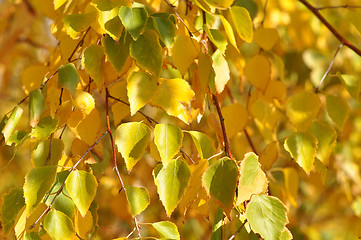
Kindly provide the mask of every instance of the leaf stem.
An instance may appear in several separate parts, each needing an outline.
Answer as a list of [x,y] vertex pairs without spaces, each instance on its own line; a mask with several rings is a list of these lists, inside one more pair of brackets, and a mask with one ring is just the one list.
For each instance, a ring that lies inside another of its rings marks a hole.
[[71,60],[77,49],[83,45],[84,41],[85,38],[89,31],[91,27],[89,26],[86,31],[82,38],[78,43],[71,54],[68,59],[69,62],[71,62]]
[[234,160],[234,158],[231,152],[230,147],[229,139],[228,139],[225,127],[224,120],[220,107],[218,99],[216,95],[214,94],[212,94],[212,96],[213,102],[217,110],[218,115],[220,122],[223,136],[224,142],[224,146],[226,155],[230,158]]
[[313,6],[306,1],[308,0],[298,0],[303,4],[320,20],[333,34],[338,40],[352,50],[357,54],[360,56],[361,56],[361,50],[354,45],[347,41],[331,24],[319,13],[318,9]]
[[248,133],[246,129],[244,129],[244,132],[246,137],[249,144],[252,149],[253,152],[257,155],[258,155],[257,151],[251,139],[249,134]]
[[335,59],[339,51],[342,47],[344,44],[342,41],[341,43],[338,47],[329,65],[327,70],[322,77],[316,89],[315,88],[315,93],[319,93],[318,92],[323,82],[329,73],[331,69]]
[[183,25],[184,25],[188,32],[191,37],[193,37],[193,35],[189,28],[188,27],[185,23],[183,19],[180,17],[178,13],[175,9],[176,6],[172,4],[167,0],[164,0],[173,10],[175,14],[179,20],[180,21],[181,21]]
[[241,230],[244,226],[246,224],[247,220],[245,220],[242,224],[236,231],[229,239],[230,240],[234,239],[235,237]]

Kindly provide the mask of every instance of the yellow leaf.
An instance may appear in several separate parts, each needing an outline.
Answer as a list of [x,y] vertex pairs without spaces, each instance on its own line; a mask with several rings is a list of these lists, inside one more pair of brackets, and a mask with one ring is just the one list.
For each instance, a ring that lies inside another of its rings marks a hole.
[[172,48],[170,50],[170,54],[175,64],[178,68],[181,74],[184,75],[187,70],[194,60],[198,55],[200,51],[200,47],[198,42],[194,39],[188,36],[182,35],[178,35],[176,38]]
[[205,2],[206,2],[212,7],[218,8],[221,9],[225,9],[229,8],[232,4],[234,0],[205,0]]
[[254,39],[255,43],[259,45],[263,49],[268,51],[271,50],[273,46],[277,43],[279,39],[279,36],[278,31],[274,28],[259,28],[255,31],[254,35]]
[[48,70],[46,66],[42,65],[38,64],[40,65],[32,65],[25,69],[22,74],[21,77],[21,82],[23,86],[23,88],[26,94],[29,94],[29,92],[35,89],[39,88],[43,81]]
[[127,88],[127,81],[121,81],[116,83],[110,87],[109,92],[110,95],[119,99],[127,103],[128,103]]
[[231,25],[223,15],[218,15],[220,18],[224,28],[229,41],[235,48],[238,52],[239,51],[237,46],[236,41],[233,30]]
[[264,94],[265,99],[270,102],[273,102],[273,99],[277,99],[280,103],[284,103],[284,102],[286,98],[286,92],[287,90],[285,85],[283,82],[274,80],[271,80],[268,84]]
[[257,55],[253,57],[248,61],[247,62],[244,71],[245,75],[250,83],[257,88],[264,90],[266,87],[270,79],[271,71],[271,65],[268,59],[264,56],[260,55]]
[[228,64],[225,58],[222,54],[222,52],[218,49],[217,49],[212,56],[213,64],[213,68],[215,72],[215,85],[216,91],[217,93],[221,93],[224,89],[225,86],[228,82],[230,78],[230,73]]
[[280,119],[279,114],[277,110],[273,104],[268,102],[269,101],[264,100],[264,98],[259,98],[252,104],[251,108],[251,112],[253,116],[255,116],[258,121],[259,121],[269,129],[273,130],[277,122]]
[[93,97],[90,93],[80,90],[76,90],[75,94],[75,98],[73,99],[73,103],[76,108],[83,111],[88,115],[94,108],[95,106],[95,102]]
[[95,108],[94,108],[91,113],[84,118],[79,124],[76,129],[79,135],[80,139],[87,143],[87,144],[92,145],[96,140],[97,136],[100,126],[101,121],[99,111]]
[[240,38],[244,40],[249,43],[251,43],[253,38],[253,27],[252,20],[249,13],[246,8],[241,7],[237,6],[233,6],[232,8],[231,6],[230,12],[231,18],[238,34]]
[[76,233],[82,238],[85,239],[89,238],[88,237],[87,235],[89,234],[93,227],[93,219],[92,215],[90,211],[87,211],[86,215],[83,218],[79,211],[76,211],[74,224]]
[[321,106],[321,102],[317,94],[310,92],[301,92],[289,98],[286,102],[286,114],[290,120],[296,128],[302,131],[306,130],[309,127],[313,120],[317,115],[319,111]]
[[260,156],[260,162],[262,169],[270,169],[273,163],[277,160],[278,154],[278,143],[279,142],[275,141],[267,145],[263,151]]
[[212,61],[209,56],[203,53],[200,53],[198,59],[198,70],[196,73],[192,82],[192,88],[195,93],[195,98],[192,102],[192,106],[195,108],[199,108],[203,114],[204,109],[206,89],[209,82],[212,68]]
[[338,96],[327,94],[326,97],[326,107],[328,115],[340,130],[342,130],[349,116],[350,109],[346,101],[342,98]]
[[130,107],[127,105],[123,103],[119,102],[115,102],[111,107],[111,109],[113,114],[114,126],[117,126],[123,119],[129,115],[130,115]]
[[285,182],[285,187],[287,196],[289,200],[294,207],[297,207],[298,186],[299,180],[298,172],[293,168],[284,168],[283,170]]
[[56,10],[62,6],[66,1],[67,3],[67,0],[54,0],[54,9]]
[[170,115],[178,118],[184,122],[188,124],[191,122],[191,116],[185,104],[189,105],[194,96],[194,92],[190,88],[188,82],[184,80],[179,78],[171,79],[165,79],[161,78],[160,80],[159,89],[158,93],[154,97],[152,101],[153,104],[162,108]]
[[85,69],[85,70],[95,82],[99,90],[102,88],[104,80],[103,74],[102,67],[104,60],[104,54],[103,47],[99,45],[92,44],[85,49],[83,53],[81,61],[82,65]]
[[224,118],[225,127],[226,129],[227,135],[230,139],[234,136],[235,136],[237,132],[243,130],[247,123],[248,118],[248,114],[246,110],[241,104],[237,103],[233,104],[231,104],[226,106],[222,108],[222,114]]

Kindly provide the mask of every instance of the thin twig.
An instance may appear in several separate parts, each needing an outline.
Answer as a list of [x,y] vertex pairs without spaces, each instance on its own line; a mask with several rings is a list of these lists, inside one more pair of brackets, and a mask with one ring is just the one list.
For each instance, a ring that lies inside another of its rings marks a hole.
[[195,164],[194,160],[188,155],[186,154],[182,148],[180,148],[180,152],[181,152],[183,156],[185,156],[194,164]]
[[316,89],[315,88],[315,93],[319,93],[318,92],[323,82],[329,73],[331,69],[337,54],[344,44],[342,41],[341,43],[338,47],[329,65],[327,70],[324,74],[319,83]]
[[[70,174],[69,174],[63,183],[55,194],[55,195],[50,204],[49,205],[40,216],[29,228],[30,229],[34,228],[34,227],[41,219],[41,218],[49,212],[55,200],[60,194],[63,190],[65,186],[67,179]],[[70,172],[74,171],[76,168],[76,167],[84,158],[101,140],[108,132],[109,131],[107,131],[102,134],[102,135],[93,145],[88,148],[88,149],[82,156],[75,165],[68,170]]]
[[212,96],[213,102],[217,110],[218,115],[220,122],[221,125],[224,142],[225,153],[229,158],[234,159],[234,158],[231,152],[230,147],[229,139],[228,139],[225,127],[224,120],[220,107],[218,99],[216,95],[212,94]]
[[298,0],[302,3],[323,23],[333,34],[338,40],[352,50],[357,54],[360,56],[361,56],[361,50],[354,45],[347,41],[331,24],[321,15],[317,9],[307,2],[307,0]]
[[[114,140],[111,130],[109,116],[109,102],[108,100],[110,97],[108,88],[106,88],[106,107],[105,105],[106,111],[106,115],[107,127],[111,142],[112,148],[113,158],[114,164],[114,168],[121,184],[122,188],[123,188],[125,193],[127,192],[124,182],[120,174],[117,164],[116,156],[116,152]],[[142,238],[139,228],[139,226],[136,217],[134,217],[134,219],[135,223],[139,238]]]
[[69,57],[68,60],[70,62],[77,49],[83,45],[84,41],[85,38],[89,31],[91,27],[88,27],[85,33],[82,38],[78,43]]
[[264,5],[263,14],[263,18],[260,24],[262,25],[260,26],[263,26],[265,21],[266,16],[266,12],[268,3],[268,0],[266,0]]
[[45,165],[47,165],[47,163],[51,158],[52,143],[54,133],[51,133],[49,139],[49,146],[48,155],[46,160]]
[[201,41],[203,44],[205,48],[205,54],[208,54],[208,45],[207,41],[208,37],[205,29],[204,28],[205,25],[207,24],[206,19],[206,14],[204,10],[202,10],[202,14],[203,26],[203,31],[201,39]]
[[164,0],[173,10],[175,14],[179,20],[179,21],[183,22],[182,23],[186,28],[190,36],[193,37],[193,34],[192,33],[181,17],[180,17],[178,13],[175,9],[175,5],[171,4],[168,0]]
[[329,9],[344,8],[361,8],[361,6],[354,5],[350,5],[346,4],[344,5],[330,6],[318,7],[314,9],[320,10]]
[[244,226],[246,224],[247,220],[245,220],[242,224],[237,230],[229,239],[230,240],[234,239],[235,238],[236,234],[238,234]]
[[255,154],[258,155],[255,147],[246,129],[244,129],[244,132],[248,142],[252,149]]

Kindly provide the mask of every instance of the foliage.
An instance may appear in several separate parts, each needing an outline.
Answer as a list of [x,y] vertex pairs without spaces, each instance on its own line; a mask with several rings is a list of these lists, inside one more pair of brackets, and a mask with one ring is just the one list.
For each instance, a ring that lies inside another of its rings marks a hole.
[[16,239],[259,239],[353,239],[360,237],[361,187],[360,159],[361,155],[360,72],[361,6],[354,5],[357,1],[316,1],[311,6],[307,1],[215,0],[60,0],[46,1],[26,0],[20,1],[6,0],[0,2],[0,113],[3,117],[0,123],[1,238]]

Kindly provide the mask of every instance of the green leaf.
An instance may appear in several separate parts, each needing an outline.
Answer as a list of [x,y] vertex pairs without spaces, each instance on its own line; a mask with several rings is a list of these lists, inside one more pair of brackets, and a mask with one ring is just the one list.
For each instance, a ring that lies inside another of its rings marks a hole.
[[160,34],[160,36],[166,47],[170,48],[173,45],[176,34],[176,28],[174,23],[168,18],[160,17],[155,17],[160,15],[154,15],[153,17],[157,25],[157,28]]
[[238,197],[236,205],[240,205],[245,201],[250,199],[252,195],[260,194],[266,192],[268,185],[267,177],[260,167],[257,155],[252,152],[246,154],[244,159],[241,163],[240,177],[238,187]]
[[80,82],[80,79],[77,71],[73,63],[69,63],[59,67],[58,72],[58,88],[66,88],[73,96],[74,97],[77,84]]
[[318,159],[320,159],[325,166],[328,166],[329,160],[329,158],[332,153],[333,149],[336,145],[337,139],[337,134],[335,130],[330,126],[327,124],[323,123],[319,121],[314,121],[311,125],[308,130],[308,132],[317,138],[317,139],[318,144],[316,155]]
[[52,133],[55,131],[58,124],[59,120],[57,117],[54,119],[50,117],[52,116],[48,116],[41,118],[39,122],[35,128],[33,130],[32,128],[31,136],[38,139],[39,140],[43,140],[47,139],[50,135]]
[[301,92],[287,99],[286,106],[286,114],[290,120],[295,126],[298,130],[305,131],[309,127],[313,120],[317,115],[321,107],[321,102],[318,95],[312,92]]
[[146,209],[150,202],[150,198],[148,192],[145,188],[141,187],[135,187],[128,185],[126,187],[126,196],[131,209],[132,216],[134,217],[139,214]]
[[26,204],[26,211],[28,215],[33,211],[43,198],[50,189],[55,179],[57,166],[46,166],[34,168],[29,171],[25,177],[25,182],[23,187],[24,191],[24,195]]
[[308,133],[298,132],[296,132],[292,134],[285,140],[284,146],[285,150],[289,152],[299,165],[300,166],[304,169],[307,174],[309,174],[313,164],[316,153],[317,143],[317,139],[312,135]]
[[188,185],[190,179],[191,173],[189,166],[185,162],[181,160],[171,160],[166,167],[162,164],[159,164],[153,171],[154,180],[157,187],[158,192],[160,199],[166,210],[167,215],[170,216],[178,204],[186,189]]
[[27,132],[23,131],[15,131],[10,137],[8,140],[7,144],[12,145],[10,144],[14,143],[16,147],[17,146],[29,137],[29,134]]
[[133,115],[141,108],[149,102],[150,102],[153,97],[156,93],[158,88],[157,84],[155,80],[150,74],[143,72],[134,72],[128,77],[127,84],[127,91],[130,105],[131,115]]
[[246,213],[247,219],[250,224],[252,230],[256,233],[260,234],[261,237],[266,240],[276,240],[280,239],[281,234],[284,230],[285,226],[288,222],[287,216],[287,212],[286,208],[283,204],[278,198],[270,196],[262,195],[254,195],[251,200],[248,204],[246,209]]
[[96,11],[93,7],[93,10],[83,14],[78,14],[66,15],[63,21],[64,22],[64,26],[68,35],[72,38],[75,39],[79,37],[81,32],[89,27],[97,17]]
[[100,90],[102,86],[104,81],[104,75],[102,69],[102,65],[104,61],[104,51],[102,46],[94,44],[90,44],[84,51],[82,55],[81,62],[81,63],[85,70],[94,81]]
[[104,47],[105,53],[108,59],[118,73],[120,73],[130,55],[129,50],[130,44],[132,41],[132,39],[129,34],[125,31],[124,31],[118,43],[109,36],[110,35],[105,35],[102,39],[102,44]]
[[214,155],[216,149],[215,148],[213,140],[207,135],[201,132],[195,131],[187,131],[185,132],[189,133],[196,147],[200,158],[203,159],[207,159]]
[[72,221],[68,216],[61,212],[54,209],[53,209],[49,211],[44,220],[44,228],[52,239],[57,240],[69,240],[74,238],[75,236],[75,230],[74,230]]
[[[52,205],[53,208],[64,213],[65,214],[70,218],[72,218],[75,210],[75,206],[73,201],[70,197],[69,199],[69,194],[66,188],[63,188],[63,190],[55,199]],[[46,200],[45,203],[49,205],[53,200],[57,191],[58,191],[65,181],[68,175],[69,175],[69,171],[65,171],[61,172],[58,172],[56,178],[56,179]]]
[[174,223],[167,221],[160,221],[162,222],[157,222],[152,224],[152,225],[156,230],[158,233],[162,238],[178,240],[180,239],[180,235],[178,231],[177,227]]
[[168,124],[158,124],[155,126],[154,133],[154,140],[160,155],[163,164],[165,167],[178,152],[182,144],[183,134],[181,129],[174,125]]
[[39,121],[41,115],[45,109],[45,99],[40,89],[34,89],[36,90],[32,90],[29,94],[29,117],[30,125],[31,127],[35,127]]
[[214,221],[212,229],[211,240],[215,240],[222,239],[223,233],[222,229],[223,223],[223,212],[222,208],[218,207],[216,212],[215,214]]
[[25,240],[41,240],[41,238],[38,233],[34,232],[28,232],[30,233],[26,233],[25,238]]
[[2,130],[2,133],[4,136],[6,144],[8,144],[9,139],[11,136],[23,113],[23,109],[18,106],[16,106],[12,111],[10,116],[7,120],[5,117],[3,118],[4,122],[6,122]]
[[59,161],[63,155],[64,145],[63,141],[60,139],[52,139],[51,142],[51,151],[49,156],[49,151],[50,141],[48,138],[47,140],[40,142],[32,152],[31,158],[33,166],[35,167],[39,167],[47,165],[53,166],[57,166]]
[[5,235],[14,227],[15,223],[15,221],[19,212],[25,205],[25,200],[23,194],[23,189],[21,188],[13,188],[8,192],[4,194],[3,193],[2,200],[1,213],[0,217],[3,229]]
[[229,213],[230,209],[232,208],[236,186],[238,175],[238,170],[235,162],[227,157],[218,160],[209,167],[203,174],[202,183],[206,190],[208,194],[220,203],[225,209]]
[[234,6],[230,8],[230,15],[239,37],[249,43],[251,43],[253,38],[253,27],[252,20],[249,13],[246,8],[241,7],[237,6]]
[[95,196],[98,184],[94,175],[88,172],[81,170],[73,170],[69,175],[66,182],[66,188],[70,196],[73,200],[79,211],[84,218]]
[[143,69],[148,70],[158,77],[160,74],[162,66],[162,58],[163,58],[161,45],[160,45],[157,33],[152,30],[146,30],[141,36],[140,35],[136,41],[131,43],[130,48],[130,52],[131,56],[135,59],[138,66]]
[[215,46],[224,54],[228,43],[226,38],[221,31],[220,31],[216,29],[209,29],[207,25],[204,25],[204,29],[206,32],[208,37]]
[[343,128],[349,116],[349,114],[350,110],[348,105],[343,98],[336,96],[328,94],[326,96],[326,107],[328,115],[340,130],[342,131]]
[[122,6],[119,10],[119,16],[125,28],[130,34],[134,40],[136,40],[144,29],[146,25],[148,16],[148,14],[145,8],[139,8],[133,7],[135,8],[131,8],[124,6]]
[[132,122],[128,123],[124,123],[117,127],[116,132],[116,136],[115,143],[117,146],[118,150],[122,155],[125,161],[128,172],[130,172],[133,167],[142,156],[144,151],[148,144],[150,136],[150,130],[148,126],[140,122]]
[[358,101],[361,90],[361,83],[360,79],[352,75],[348,75],[342,74],[342,76],[340,72],[337,72],[336,74],[338,78],[342,81],[350,95],[355,99]]

